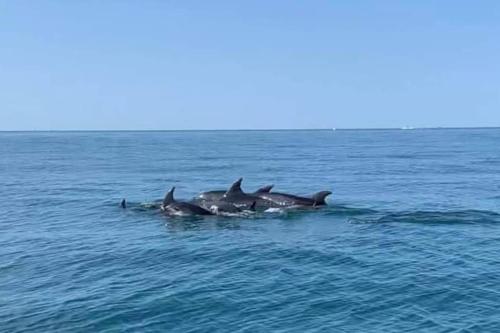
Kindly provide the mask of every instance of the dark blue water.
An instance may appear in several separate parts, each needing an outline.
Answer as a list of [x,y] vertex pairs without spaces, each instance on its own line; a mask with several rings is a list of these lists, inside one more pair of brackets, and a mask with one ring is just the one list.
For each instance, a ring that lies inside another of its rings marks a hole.
[[[169,332],[378,332],[428,331],[433,332],[499,332],[500,326],[500,129],[458,129],[454,130],[176,132],[110,132],[0,133],[0,330],[4,332],[154,331]],[[171,185],[177,185],[177,196],[188,198],[200,191],[224,187],[242,175],[248,191],[273,182],[278,190],[307,194],[320,190],[333,190],[328,207],[318,211],[263,215],[252,218],[208,218],[204,220],[168,219],[154,211],[134,209],[122,210],[117,206],[122,196],[137,204],[160,199]]]

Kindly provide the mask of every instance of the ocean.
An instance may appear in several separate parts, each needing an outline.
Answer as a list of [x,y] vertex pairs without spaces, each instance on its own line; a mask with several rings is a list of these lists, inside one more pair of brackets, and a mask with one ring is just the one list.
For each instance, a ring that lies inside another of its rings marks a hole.
[[[287,131],[0,132],[0,332],[471,332],[500,332],[500,129],[486,129],[347,130]],[[200,219],[169,218],[145,207],[175,185],[177,198],[189,198],[201,191],[226,188],[239,177],[243,177],[243,189],[250,192],[264,185],[275,184],[275,190],[306,195],[321,190],[333,191],[326,208],[308,211],[263,213],[250,217],[211,217]],[[125,210],[118,207],[124,197],[131,207]]]

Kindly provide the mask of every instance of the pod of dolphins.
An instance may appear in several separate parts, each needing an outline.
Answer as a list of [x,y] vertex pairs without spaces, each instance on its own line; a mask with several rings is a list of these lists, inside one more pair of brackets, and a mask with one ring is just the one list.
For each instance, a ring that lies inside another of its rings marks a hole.
[[[168,191],[159,207],[164,214],[171,216],[221,215],[236,215],[256,211],[263,211],[271,209],[310,208],[314,208],[326,205],[326,197],[333,192],[327,191],[321,191],[314,194],[310,197],[304,197],[291,194],[276,192],[272,192],[273,185],[265,186],[252,193],[246,193],[241,189],[242,177],[235,182],[231,186],[228,190],[219,190],[204,192],[200,193],[190,201],[179,201],[174,198],[175,186]],[[120,205],[126,209],[126,203],[124,199]]]

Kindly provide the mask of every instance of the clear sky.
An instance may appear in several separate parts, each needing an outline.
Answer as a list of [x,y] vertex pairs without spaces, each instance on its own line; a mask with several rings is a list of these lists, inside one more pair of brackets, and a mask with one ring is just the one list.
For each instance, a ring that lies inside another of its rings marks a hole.
[[107,129],[216,129],[413,127],[442,126],[500,126],[500,1],[379,1],[186,1],[0,1],[0,130]]

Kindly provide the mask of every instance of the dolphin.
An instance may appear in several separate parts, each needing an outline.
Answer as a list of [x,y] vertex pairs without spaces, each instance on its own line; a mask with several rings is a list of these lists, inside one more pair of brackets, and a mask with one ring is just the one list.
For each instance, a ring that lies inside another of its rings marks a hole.
[[175,187],[172,187],[170,191],[166,195],[162,203],[161,208],[162,211],[169,215],[181,216],[202,215],[214,215],[212,212],[195,204],[186,202],[179,202],[174,199],[174,193]]
[[[250,211],[255,211],[256,203],[257,198],[252,201],[248,201],[248,204],[236,204],[224,198],[225,194],[229,191],[225,190],[226,191],[214,191],[204,192],[199,195],[191,200],[191,203],[195,204],[213,212],[218,215],[227,215],[243,213],[247,213]],[[273,185],[269,185],[258,189],[255,193],[261,193],[268,192],[272,189]]]
[[254,201],[250,207],[242,206],[239,207],[234,204],[230,202],[225,201],[221,201],[211,202],[204,202],[203,208],[208,209],[213,213],[217,215],[228,216],[235,216],[247,215],[251,213],[255,212],[255,208],[256,202]]
[[[203,192],[197,195],[194,199],[195,202],[206,201],[211,201],[216,202],[214,201],[219,201],[223,198],[227,191],[228,190],[213,190],[215,191],[211,191]],[[266,185],[256,190],[253,194],[262,193],[269,193],[273,187],[273,185]]]
[[[263,194],[268,192],[257,192],[250,194],[243,192],[241,188],[242,178],[240,178],[232,184],[230,188],[226,191],[221,200],[222,201],[229,202],[238,207],[247,209],[252,207],[257,208],[265,209],[270,208],[275,208],[280,207],[272,201],[259,197],[258,194]],[[270,190],[273,186],[265,186],[264,191]]]
[[190,202],[203,208],[209,210],[217,215],[223,215],[226,213],[234,214],[246,212],[251,211],[255,211],[255,207],[256,203],[255,201],[249,206],[238,206],[231,202],[222,199],[215,201],[199,200],[195,199]]
[[326,197],[333,193],[329,191],[321,191],[312,195],[310,198],[284,193],[275,192],[259,193],[255,194],[260,198],[273,202],[281,207],[302,206],[307,206],[311,207],[322,206],[326,205]]

